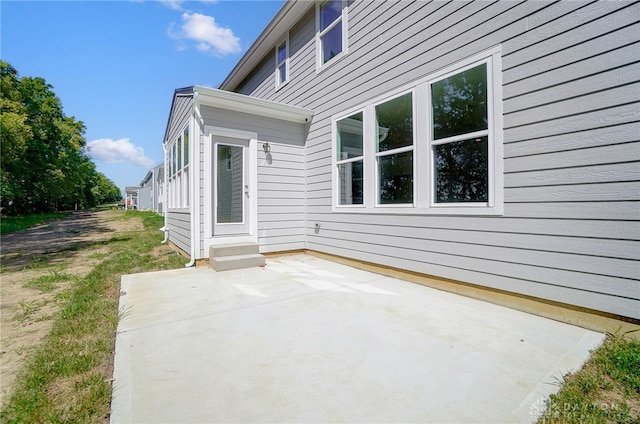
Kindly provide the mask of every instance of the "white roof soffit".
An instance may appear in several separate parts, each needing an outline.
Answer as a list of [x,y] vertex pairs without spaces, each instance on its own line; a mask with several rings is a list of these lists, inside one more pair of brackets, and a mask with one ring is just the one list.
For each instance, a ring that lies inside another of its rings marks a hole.
[[315,3],[310,0],[287,0],[287,1],[236,65],[219,87],[221,89],[229,91],[235,90],[242,81],[267,53],[275,48],[276,43],[281,42],[286,33]]
[[198,93],[196,100],[197,105],[203,105],[260,116],[305,124],[311,121],[314,113],[312,110],[302,108],[253,97],[241,94],[203,86],[194,86],[194,92]]

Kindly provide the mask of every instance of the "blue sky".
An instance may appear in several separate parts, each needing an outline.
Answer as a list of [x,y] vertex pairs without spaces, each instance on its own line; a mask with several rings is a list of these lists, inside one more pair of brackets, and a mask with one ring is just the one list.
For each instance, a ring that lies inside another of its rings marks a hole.
[[196,84],[217,87],[224,79],[283,4],[283,0],[235,1],[124,0],[120,1],[23,1],[1,0],[0,5],[0,57],[16,68],[20,76],[43,77],[61,100],[65,114],[84,122],[87,128],[85,136],[96,168],[121,187],[138,185],[152,166],[163,162],[162,143],[174,89]]

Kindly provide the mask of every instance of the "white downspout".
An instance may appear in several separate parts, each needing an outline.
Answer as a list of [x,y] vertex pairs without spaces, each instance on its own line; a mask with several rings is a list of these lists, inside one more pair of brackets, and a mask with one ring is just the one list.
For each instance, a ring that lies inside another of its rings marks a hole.
[[202,119],[198,107],[198,92],[194,90],[194,96],[192,113],[189,119],[189,142],[191,145],[189,151],[189,162],[191,169],[189,176],[189,188],[190,210],[191,244],[190,261],[184,265],[185,268],[192,267],[196,261],[196,250],[199,245],[199,239],[197,235],[198,230],[197,221],[196,213],[200,210],[197,206],[197,194],[200,191],[196,189],[196,175],[198,171],[194,157],[198,158],[200,154],[194,154],[199,151],[199,131],[194,131],[195,127],[194,123],[196,115],[201,121]]
[[163,202],[163,206],[164,226],[159,230],[164,232],[164,239],[160,244],[164,244],[169,240],[168,217],[168,206],[167,202],[168,198],[167,167],[167,155],[165,142],[163,142],[162,149],[163,147],[164,165],[164,171],[163,169],[164,177],[164,185]]

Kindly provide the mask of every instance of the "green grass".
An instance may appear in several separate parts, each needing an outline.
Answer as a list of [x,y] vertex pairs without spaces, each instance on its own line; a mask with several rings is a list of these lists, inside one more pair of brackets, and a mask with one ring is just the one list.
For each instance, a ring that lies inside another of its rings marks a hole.
[[43,275],[29,280],[23,284],[23,287],[30,288],[38,290],[42,292],[50,292],[58,288],[58,283],[71,280],[75,277],[59,270],[52,270],[49,274]]
[[602,346],[594,352],[591,358],[579,372],[565,376],[560,392],[551,396],[544,414],[539,419],[538,424],[555,423],[581,424],[586,423],[601,424],[610,423],[640,423],[640,340],[634,339],[620,335],[609,334]]
[[[162,218],[152,213],[129,211],[124,215],[128,219],[142,219],[144,230],[115,234],[107,245],[110,253],[85,277],[79,278],[63,297],[64,304],[54,318],[51,331],[40,346],[32,352],[23,371],[18,377],[14,391],[0,415],[0,423],[105,423],[109,414],[111,394],[112,361],[117,323],[119,318],[118,303],[120,278],[122,274],[183,267],[186,258],[176,255],[151,255],[152,250],[160,245],[163,236],[157,229],[163,225]],[[27,309],[34,308],[40,305],[26,305]]]
[[50,213],[46,214],[39,214],[23,216],[5,217],[0,218],[0,234],[5,235],[29,228],[47,221],[63,217],[69,214],[67,213]]

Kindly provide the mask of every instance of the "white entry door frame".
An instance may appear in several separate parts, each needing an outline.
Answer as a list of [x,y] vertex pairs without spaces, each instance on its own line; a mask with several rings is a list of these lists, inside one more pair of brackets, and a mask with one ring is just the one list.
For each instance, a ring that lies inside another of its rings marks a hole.
[[213,235],[240,235],[249,234],[250,226],[250,185],[248,179],[249,170],[248,151],[250,140],[232,138],[214,137],[213,153],[214,173],[214,194]]
[[225,128],[205,126],[204,167],[204,188],[205,192],[204,213],[204,245],[206,253],[211,245],[251,242],[257,244],[257,133]]

